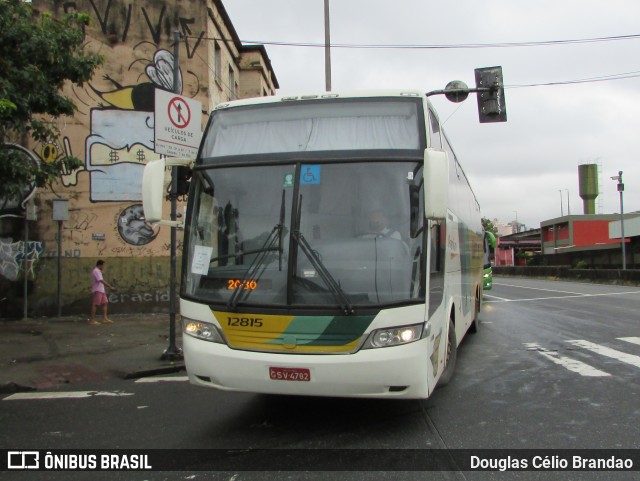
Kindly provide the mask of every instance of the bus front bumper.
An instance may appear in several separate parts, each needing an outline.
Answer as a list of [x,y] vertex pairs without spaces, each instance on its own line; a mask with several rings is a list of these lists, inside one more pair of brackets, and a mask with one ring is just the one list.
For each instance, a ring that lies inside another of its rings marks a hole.
[[[231,349],[225,345],[201,340],[185,335],[183,339],[185,362],[190,382],[195,385],[231,391],[293,395],[423,399],[428,397],[431,390],[429,384],[429,370],[433,370],[428,351],[426,339],[399,346],[361,350],[353,354],[287,354],[244,351]],[[309,380],[294,380],[272,379],[272,368],[287,369],[308,373]]]

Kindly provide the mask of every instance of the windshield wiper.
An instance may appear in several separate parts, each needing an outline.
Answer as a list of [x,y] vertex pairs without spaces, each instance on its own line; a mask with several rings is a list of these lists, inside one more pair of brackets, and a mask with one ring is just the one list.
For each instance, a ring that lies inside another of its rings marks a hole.
[[[350,300],[339,284],[324,265],[316,251],[310,245],[302,233],[298,230],[294,230],[291,235],[302,250],[329,289],[340,303],[341,308],[346,315],[353,315],[355,311],[351,304]],[[296,225],[300,227],[300,222],[302,199],[301,195],[298,204],[297,220]]]
[[348,297],[339,284],[323,264],[318,255],[312,248],[304,236],[298,231],[293,231],[292,235],[302,250],[327,286],[340,302],[341,308],[345,314],[350,315],[355,313]]
[[[241,293],[245,292],[244,301],[252,291],[245,288],[251,282],[259,280],[266,267],[266,260],[271,252],[281,250],[276,245],[281,234],[282,226],[278,223],[273,229],[263,244],[261,248],[252,251],[248,251],[242,254],[254,253],[258,254],[249,266],[242,279],[234,290],[226,306],[233,311],[240,301]],[[231,256],[222,256],[225,257],[233,257]]]
[[[242,254],[250,254],[254,253],[258,254],[249,266],[242,279],[231,295],[227,305],[229,309],[235,309],[239,301],[243,291],[245,295],[242,300],[246,300],[251,292],[245,288],[250,282],[259,280],[266,268],[266,260],[271,252],[278,251],[279,259],[279,270],[282,270],[282,253],[283,251],[282,240],[284,228],[285,208],[285,192],[283,189],[279,223],[275,225],[271,232],[260,248],[250,251],[242,252]],[[234,254],[217,258],[213,260],[237,256],[239,254]]]

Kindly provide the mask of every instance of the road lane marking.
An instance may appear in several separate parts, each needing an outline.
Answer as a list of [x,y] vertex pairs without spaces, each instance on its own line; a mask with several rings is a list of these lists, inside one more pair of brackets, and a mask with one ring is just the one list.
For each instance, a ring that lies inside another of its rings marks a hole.
[[567,291],[562,291],[554,289],[551,289],[539,288],[522,286],[514,285],[499,283],[494,283],[494,285],[498,285],[503,286],[520,288],[525,289],[537,290],[544,291],[554,292],[568,294],[579,295],[583,295],[583,293],[579,293]]
[[[507,299],[495,296],[486,294],[483,294],[484,297],[492,298],[495,299],[499,299],[497,300],[508,302],[509,300]],[[488,302],[495,302],[493,301],[485,301]]]
[[536,343],[523,343],[528,350],[534,350],[547,359],[565,368],[570,371],[574,372],[586,377],[607,377],[612,375],[580,361],[564,356],[559,355],[556,351],[549,351],[541,347]]
[[629,354],[613,349],[583,340],[570,340],[565,342],[567,342],[575,346],[583,348],[604,356],[615,359],[624,363],[632,365],[640,368],[640,356]]
[[540,301],[544,300],[565,299],[572,299],[594,297],[612,296],[621,295],[640,294],[640,291],[632,291],[630,292],[607,293],[595,294],[585,294],[562,296],[555,296],[535,298],[517,299],[502,299],[499,301],[485,301],[486,303],[505,302],[517,302]]
[[189,380],[188,376],[181,376],[163,377],[159,376],[157,377],[141,378],[135,381],[135,383],[147,383],[168,382],[184,382]]
[[115,397],[128,396],[132,396],[134,393],[129,393],[117,391],[112,392],[104,391],[74,391],[72,392],[40,392],[18,393],[9,396],[3,399],[3,401],[18,400],[50,399],[66,399],[89,398],[100,396]]
[[640,345],[640,337],[622,337],[616,339],[620,340],[634,344]]

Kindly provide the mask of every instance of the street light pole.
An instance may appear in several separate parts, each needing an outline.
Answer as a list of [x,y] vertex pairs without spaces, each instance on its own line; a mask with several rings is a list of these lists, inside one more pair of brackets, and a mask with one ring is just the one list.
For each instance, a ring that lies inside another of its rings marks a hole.
[[617,189],[619,191],[620,201],[620,209],[621,231],[621,242],[622,264],[622,269],[626,271],[626,258],[625,245],[624,222],[623,194],[624,189],[624,185],[622,181],[622,176],[623,172],[619,170]]
[[569,189],[565,189],[567,193],[567,212],[569,216],[571,215],[570,208],[570,202],[569,193]]
[[562,193],[562,189],[559,189],[560,198],[561,212],[561,217],[565,216],[564,215],[563,210],[563,202]]
[[626,256],[625,245],[624,222],[624,215],[623,200],[624,184],[622,181],[622,177],[623,171],[619,171],[617,176],[612,176],[611,180],[618,180],[617,189],[619,193],[620,201],[620,214],[621,236],[621,244],[622,266],[622,270],[626,270]]
[[330,46],[330,23],[329,4],[329,0],[324,0],[324,13],[325,35],[325,76],[326,90],[327,92],[331,91],[331,69]]

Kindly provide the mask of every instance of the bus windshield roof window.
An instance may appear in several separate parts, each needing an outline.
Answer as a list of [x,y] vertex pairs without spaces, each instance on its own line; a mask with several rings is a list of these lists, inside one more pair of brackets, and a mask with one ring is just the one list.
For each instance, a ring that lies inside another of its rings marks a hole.
[[419,100],[398,98],[384,102],[369,100],[338,102],[328,100],[320,102],[302,102],[298,105],[291,104],[263,106],[240,107],[216,112],[204,141],[203,158],[213,158],[232,155],[264,154],[287,152],[302,152],[372,150],[423,150],[424,136],[420,134]]

